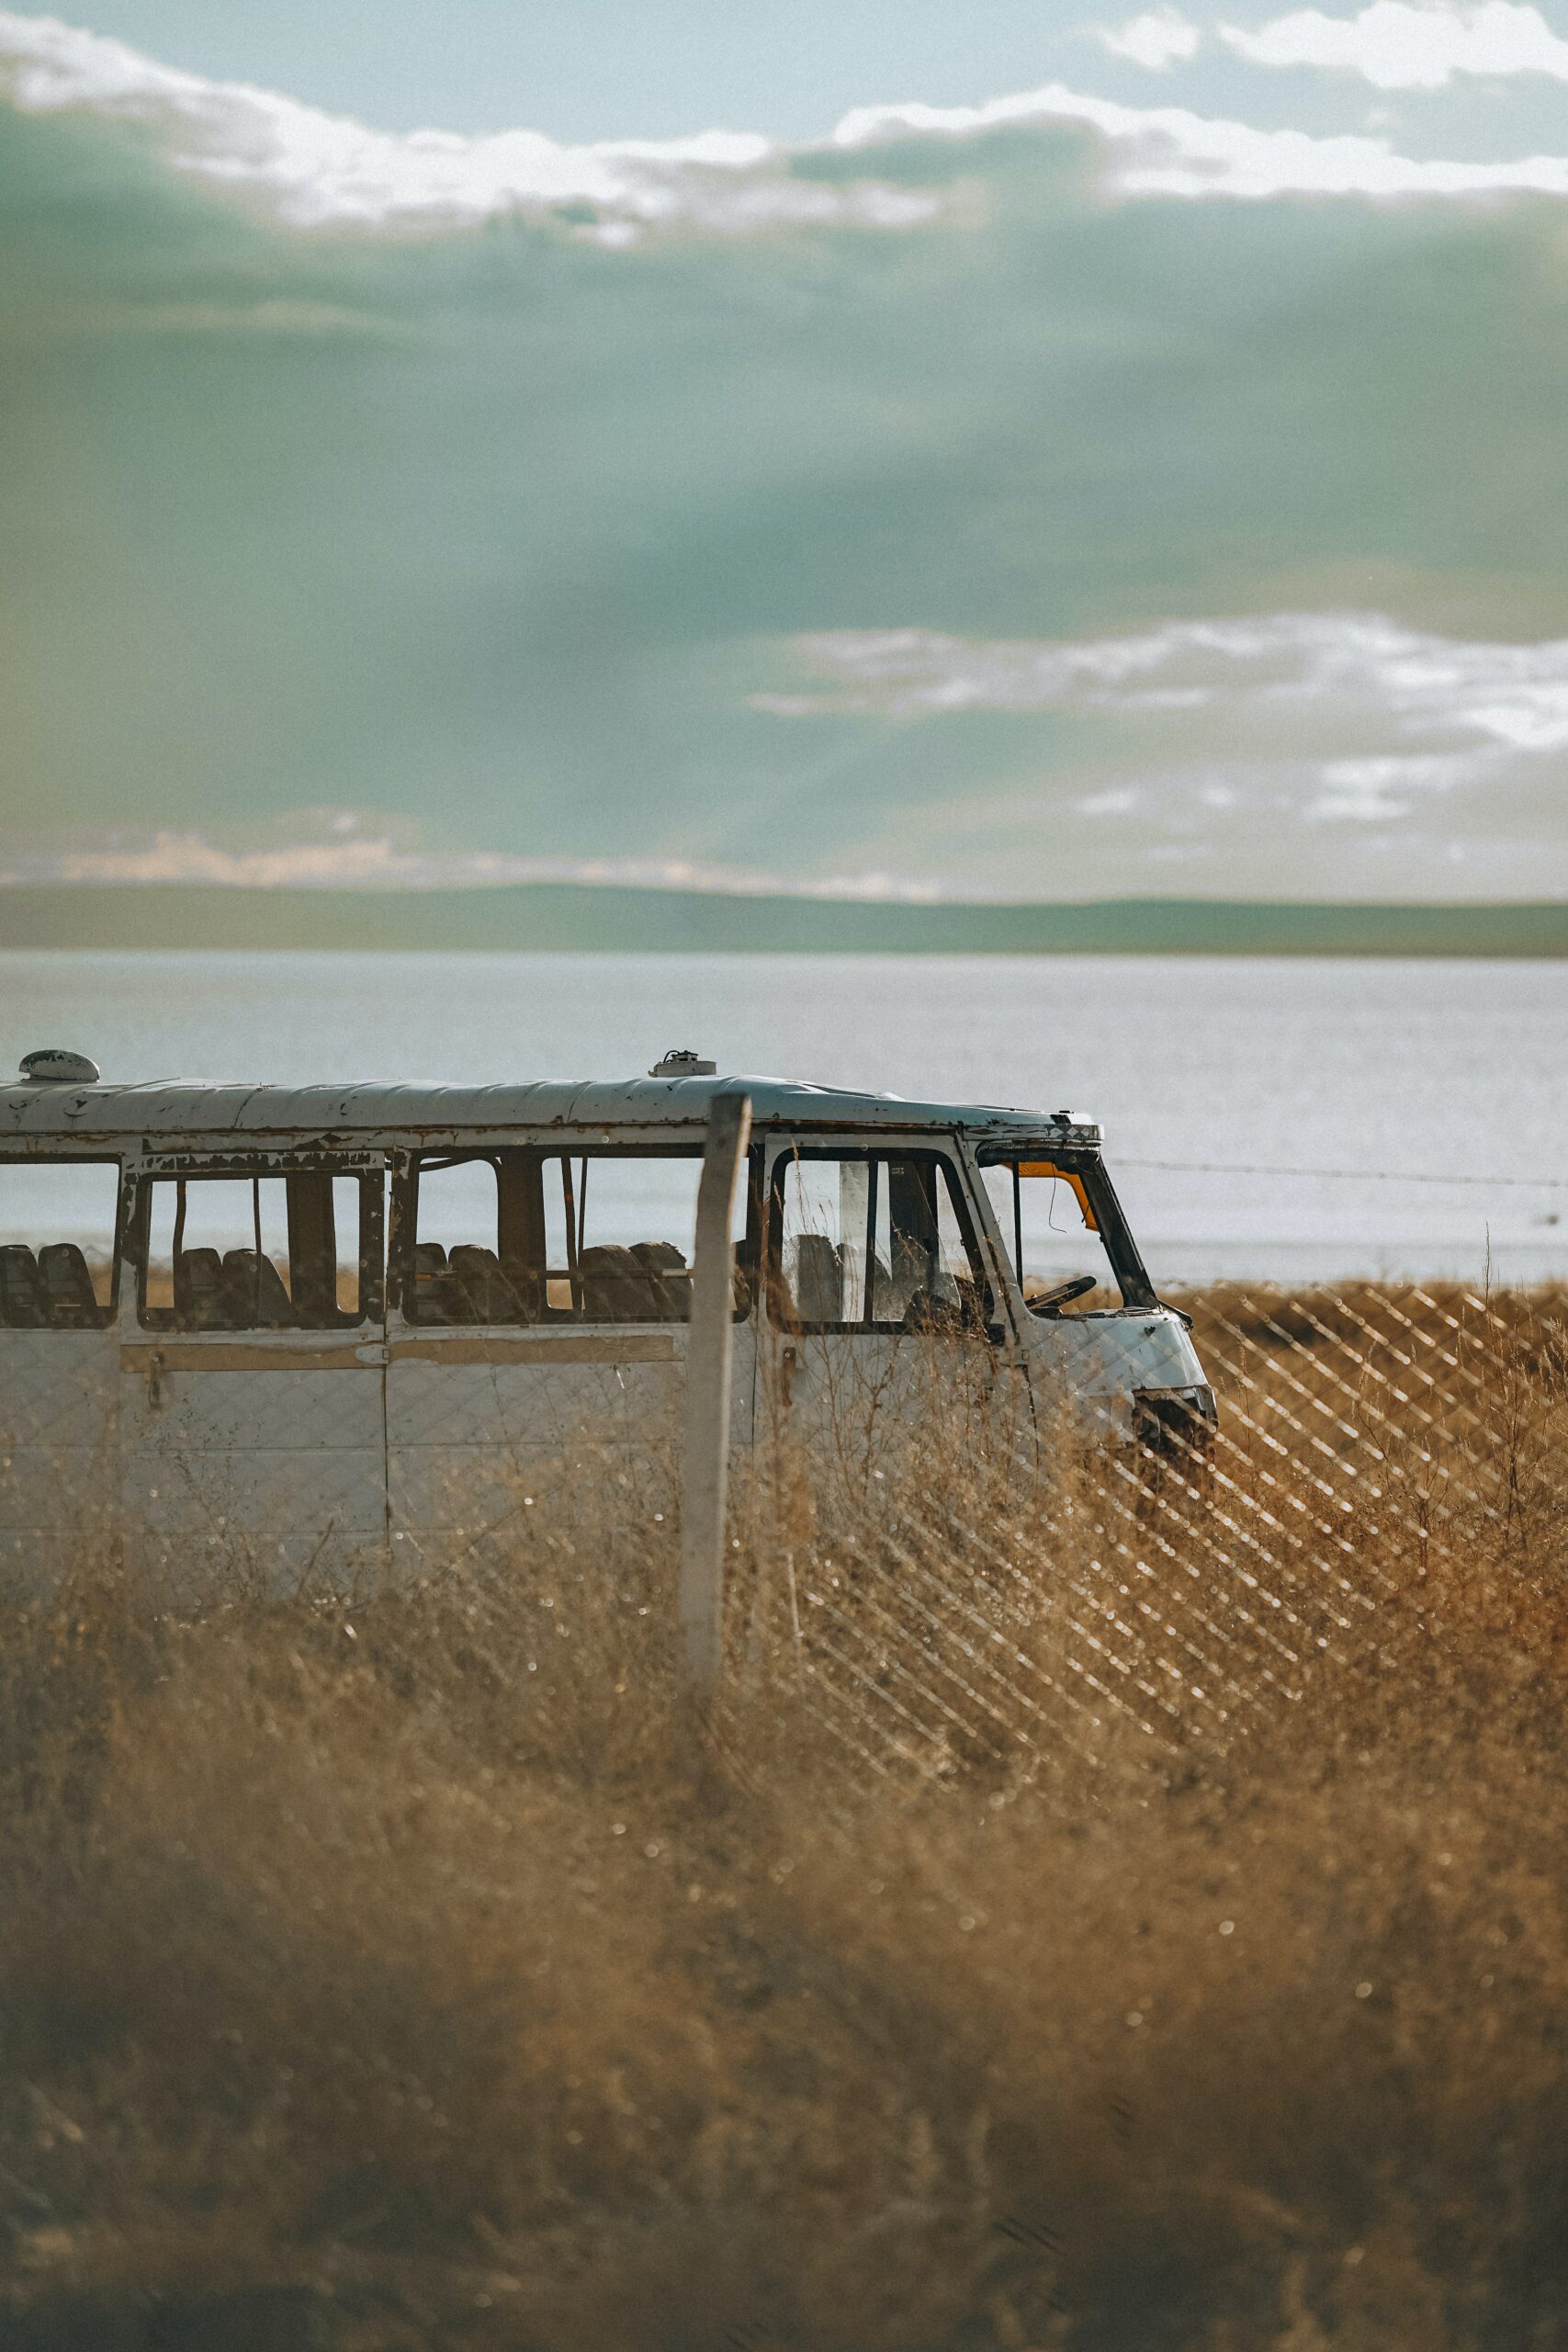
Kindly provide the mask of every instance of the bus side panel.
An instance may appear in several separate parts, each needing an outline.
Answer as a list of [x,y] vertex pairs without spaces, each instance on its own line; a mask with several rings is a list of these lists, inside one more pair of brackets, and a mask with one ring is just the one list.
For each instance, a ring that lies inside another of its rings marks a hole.
[[256,1576],[273,1589],[345,1587],[386,1560],[382,1346],[355,1335],[294,1334],[141,1338],[121,1349],[121,1454],[126,1536],[140,1565],[184,1578],[205,1570]]
[[495,1560],[525,1533],[525,1515],[545,1505],[619,1522],[672,1506],[671,1481],[684,1332],[573,1331],[528,1337],[489,1329],[392,1335],[388,1350],[388,1476],[394,1559],[424,1569],[442,1568],[466,1557]]
[[54,1589],[64,1577],[112,1555],[118,1539],[117,1413],[118,1335],[110,1331],[0,1329],[0,1559],[8,1589],[39,1592]]
[[[686,1341],[685,1326],[580,1326],[568,1329],[417,1329],[394,1325],[388,1344],[388,1453],[393,1558],[419,1570],[437,1570],[466,1560],[503,1561],[535,1518],[564,1514],[584,1530],[618,1528],[678,1512]],[[753,1327],[748,1322],[733,1330],[731,1446],[750,1444],[754,1361]]]

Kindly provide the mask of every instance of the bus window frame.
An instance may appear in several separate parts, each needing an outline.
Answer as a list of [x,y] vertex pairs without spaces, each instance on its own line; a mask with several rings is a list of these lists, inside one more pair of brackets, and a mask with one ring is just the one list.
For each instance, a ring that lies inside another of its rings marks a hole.
[[387,1175],[389,1157],[382,1151],[327,1156],[318,1151],[296,1155],[276,1152],[213,1159],[200,1152],[180,1152],[146,1159],[127,1170],[129,1201],[123,1211],[124,1257],[133,1272],[135,1310],[139,1329],[166,1336],[204,1337],[206,1333],[175,1323],[173,1308],[149,1308],[145,1294],[150,1269],[150,1233],[153,1185],[163,1182],[239,1182],[314,1175],[358,1182],[360,1190],[359,1231],[360,1311],[356,1319],[334,1324],[289,1325],[277,1330],[247,1325],[212,1336],[259,1344],[318,1334],[367,1334],[384,1329],[387,1308]]
[[[782,1270],[784,1171],[794,1163],[895,1160],[928,1163],[945,1170],[952,1203],[980,1292],[980,1319],[955,1327],[953,1337],[984,1338],[994,1344],[1004,1338],[988,1251],[972,1204],[962,1159],[942,1140],[906,1144],[897,1136],[879,1136],[874,1139],[800,1143],[787,1136],[780,1140],[769,1174],[762,1276],[769,1322],[775,1329],[798,1337],[896,1338],[930,1336],[897,1320],[808,1320],[779,1309],[788,1293]],[[868,1228],[875,1222],[875,1185],[868,1182]],[[874,1279],[866,1287],[874,1305]]]
[[[117,1170],[115,1214],[110,1261],[109,1295],[95,1329],[100,1332],[113,1329],[118,1320],[120,1292],[120,1267],[126,1255],[128,1215],[131,1188],[130,1160],[124,1151],[52,1149],[24,1152],[9,1149],[0,1150],[0,1171],[8,1167],[109,1166]],[[51,1323],[36,1328],[65,1336],[84,1337],[84,1332]],[[0,1324],[0,1330],[9,1331],[13,1327]]]
[[1021,1170],[1032,1165],[1038,1171],[1049,1168],[1056,1181],[1066,1182],[1086,1209],[1086,1227],[1098,1237],[1121,1295],[1119,1306],[1089,1310],[1095,1313],[1146,1313],[1160,1304],[1102,1159],[1095,1152],[1066,1148],[1052,1142],[1010,1141],[978,1144],[974,1156],[982,1193],[986,1170],[998,1167],[1013,1171],[1012,1231],[1005,1231],[997,1218],[1010,1284],[1021,1299]]
[[[589,1136],[554,1135],[525,1140],[490,1136],[470,1144],[455,1140],[406,1146],[390,1154],[390,1205],[388,1261],[388,1306],[411,1330],[434,1331],[592,1329],[612,1331],[677,1328],[655,1321],[615,1320],[589,1325],[580,1306],[579,1251],[582,1246],[587,1192],[579,1198],[571,1170],[574,1162],[612,1159],[677,1159],[702,1163],[705,1147],[700,1139],[648,1141],[608,1136],[601,1128]],[[448,1167],[482,1160],[496,1171],[499,1221],[502,1159],[508,1156],[539,1160],[559,1160],[568,1171],[561,1206],[567,1221],[568,1267],[550,1269],[547,1261],[547,1236],[538,1272],[542,1281],[565,1278],[570,1282],[574,1302],[570,1308],[552,1307],[545,1297],[536,1320],[486,1326],[423,1317],[411,1311],[415,1294],[413,1253],[418,1242],[419,1172],[424,1162]],[[760,1141],[748,1153],[745,1229],[735,1249],[735,1266],[744,1283],[731,1319],[739,1325],[749,1320],[756,1302],[761,1236],[762,1152]]]

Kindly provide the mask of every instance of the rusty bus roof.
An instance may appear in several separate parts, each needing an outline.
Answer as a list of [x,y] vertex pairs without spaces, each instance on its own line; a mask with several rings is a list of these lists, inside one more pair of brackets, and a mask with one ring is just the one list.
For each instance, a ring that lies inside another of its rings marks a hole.
[[1073,1114],[987,1105],[930,1102],[771,1078],[736,1075],[613,1080],[539,1081],[474,1086],[417,1082],[369,1082],[299,1086],[164,1081],[121,1085],[28,1080],[0,1088],[0,1143],[53,1137],[302,1136],[347,1144],[355,1137],[465,1131],[643,1128],[673,1125],[701,1135],[716,1095],[739,1091],[750,1094],[755,1124],[791,1129],[959,1129],[982,1141],[1051,1133],[1055,1141],[1098,1146],[1100,1126]]

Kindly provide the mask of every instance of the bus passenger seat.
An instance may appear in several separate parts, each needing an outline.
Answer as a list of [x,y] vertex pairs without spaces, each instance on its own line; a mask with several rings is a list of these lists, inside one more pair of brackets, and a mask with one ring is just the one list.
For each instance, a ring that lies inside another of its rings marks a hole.
[[[319,1247],[305,1250],[290,1250],[291,1321],[305,1328],[333,1329],[354,1323],[358,1317],[344,1312],[338,1302],[338,1271],[333,1251]],[[351,1278],[357,1275],[357,1268],[350,1268]]]
[[536,1323],[540,1319],[546,1300],[546,1280],[543,1268],[518,1256],[503,1256],[499,1260],[501,1273],[515,1304],[515,1320],[525,1323]]
[[181,1251],[175,1261],[174,1282],[175,1321],[179,1327],[202,1330],[231,1329],[220,1257],[216,1249],[201,1248]]
[[50,1318],[39,1272],[31,1250],[23,1244],[0,1246],[0,1322],[10,1329],[35,1329],[47,1327]]
[[39,1253],[38,1264],[51,1320],[55,1328],[73,1329],[98,1329],[106,1319],[97,1304],[84,1252],[75,1243],[56,1243],[44,1247]]
[[686,1322],[691,1318],[692,1279],[684,1256],[675,1245],[665,1240],[631,1244],[631,1253],[649,1275],[653,1295],[650,1317],[655,1319]]
[[446,1250],[440,1243],[416,1242],[413,1251],[413,1294],[407,1306],[412,1320],[441,1324],[468,1319],[454,1298]]
[[631,1244],[631,1253],[648,1271],[660,1272],[683,1272],[687,1271],[685,1257],[676,1246],[667,1241],[653,1241]]
[[905,1331],[931,1335],[953,1333],[969,1327],[969,1319],[963,1311],[956,1295],[945,1295],[935,1287],[923,1284],[913,1291],[903,1308],[900,1328]]
[[664,1306],[660,1279],[645,1266],[628,1247],[619,1244],[595,1244],[582,1250],[579,1262],[585,1320],[617,1323],[670,1320]]
[[829,1236],[803,1231],[796,1238],[795,1279],[796,1312],[802,1323],[840,1322],[843,1315],[843,1260],[841,1249]]
[[476,1245],[456,1245],[449,1257],[450,1288],[457,1297],[463,1320],[489,1324],[516,1323],[525,1319],[517,1294],[492,1250]]
[[271,1258],[255,1250],[235,1249],[223,1253],[222,1272],[231,1321],[235,1328],[280,1329],[293,1328],[296,1319],[287,1288]]

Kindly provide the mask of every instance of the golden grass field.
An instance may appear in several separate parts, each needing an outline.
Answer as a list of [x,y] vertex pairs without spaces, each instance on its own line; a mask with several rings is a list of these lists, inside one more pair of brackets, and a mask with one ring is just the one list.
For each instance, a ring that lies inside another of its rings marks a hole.
[[239,1568],[177,1595],[127,1584],[106,1548],[51,1600],[7,1605],[0,1665],[0,2205],[6,2226],[0,2344],[254,2352],[297,2346],[873,2352],[1484,2352],[1568,2344],[1564,1685],[1568,1658],[1568,1357],[1561,1300],[1359,1292],[1189,1299],[1225,1417],[1210,1463],[1108,1464],[1061,1436],[1048,1477],[1011,1450],[1004,1406],[961,1395],[915,1431],[852,1419],[815,1458],[766,1443],[736,1510],[726,1700],[700,1755],[673,1703],[669,1671],[676,1536],[601,1462],[469,1572],[403,1590],[277,1598]]

